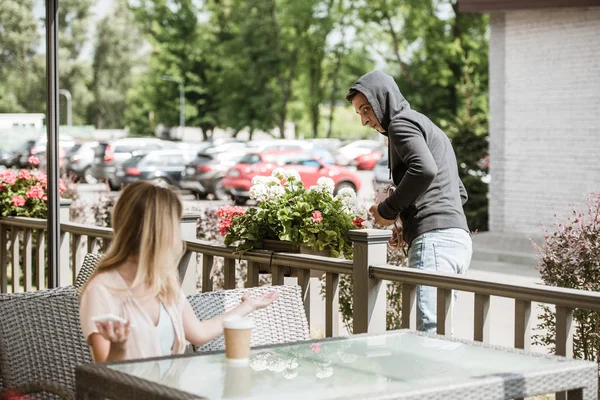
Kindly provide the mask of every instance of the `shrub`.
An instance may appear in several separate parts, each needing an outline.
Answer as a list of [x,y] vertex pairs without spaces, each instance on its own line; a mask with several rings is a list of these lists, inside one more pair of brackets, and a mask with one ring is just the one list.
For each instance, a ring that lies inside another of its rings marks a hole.
[[[38,158],[31,156],[28,160],[33,169],[23,169],[17,172],[10,169],[0,173],[0,208],[1,216],[18,216],[36,218],[46,218],[47,214],[47,178],[46,174],[40,172],[34,167],[40,163]],[[62,194],[66,189],[62,180],[60,180],[60,193]]]
[[[546,285],[590,291],[600,291],[600,191],[589,194],[587,201],[587,209],[582,210],[573,206],[572,214],[563,222],[558,221],[555,213],[554,231],[551,233],[543,226],[544,240],[543,248],[534,244],[538,257],[538,264],[542,279]],[[590,360],[597,360],[600,355],[600,313],[586,310],[577,309],[574,313],[575,332],[574,337],[574,357]],[[548,307],[542,307],[543,313],[541,317],[542,321],[538,327],[539,332],[534,337],[534,342],[555,349],[555,335],[556,331],[554,315]]]

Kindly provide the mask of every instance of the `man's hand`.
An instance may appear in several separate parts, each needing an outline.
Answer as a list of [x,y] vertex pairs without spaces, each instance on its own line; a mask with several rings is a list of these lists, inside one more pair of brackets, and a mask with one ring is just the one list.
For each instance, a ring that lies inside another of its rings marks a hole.
[[394,220],[389,220],[385,219],[379,214],[378,210],[378,206],[379,205],[375,204],[370,207],[369,211],[374,215],[375,223],[382,226],[388,226],[394,224]]

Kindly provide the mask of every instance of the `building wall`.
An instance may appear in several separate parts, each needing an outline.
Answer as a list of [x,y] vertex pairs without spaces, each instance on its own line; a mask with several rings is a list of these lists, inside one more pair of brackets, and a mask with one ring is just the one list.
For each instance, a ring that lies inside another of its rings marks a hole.
[[554,218],[554,207],[559,215],[564,215],[569,204],[582,204],[586,194],[600,187],[600,8],[495,12],[491,15],[490,58],[490,167],[492,179],[490,186],[490,231],[495,232],[532,234],[539,233],[540,221],[550,225]]

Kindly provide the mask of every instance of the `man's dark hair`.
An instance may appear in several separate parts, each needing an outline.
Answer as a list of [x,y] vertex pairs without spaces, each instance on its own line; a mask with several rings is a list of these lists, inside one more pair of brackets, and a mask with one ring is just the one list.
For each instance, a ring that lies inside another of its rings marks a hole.
[[353,98],[355,97],[357,93],[360,93],[355,89],[350,89],[345,98],[350,103],[352,103]]

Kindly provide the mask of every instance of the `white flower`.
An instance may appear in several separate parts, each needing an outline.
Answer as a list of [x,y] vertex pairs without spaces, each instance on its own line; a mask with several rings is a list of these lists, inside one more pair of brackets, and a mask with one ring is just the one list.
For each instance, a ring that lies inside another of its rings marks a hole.
[[333,192],[335,185],[334,181],[330,178],[326,177],[322,177],[318,179],[317,183],[320,188],[324,191],[329,193],[333,193]]
[[266,177],[262,176],[254,176],[252,180],[252,185],[257,185],[264,184],[265,182]]
[[283,175],[285,180],[288,181],[294,181],[298,182],[302,180],[301,179],[299,172],[294,169],[285,169]]
[[276,178],[278,177],[271,176],[267,176],[269,177],[264,177],[264,184],[268,186],[272,186],[275,185],[280,186],[281,184],[280,179]]
[[263,202],[267,200],[268,196],[268,189],[266,185],[262,184],[254,184],[251,188],[249,192],[249,197],[254,200],[258,202]]
[[370,221],[366,220],[361,223],[363,224],[361,224],[364,229],[373,229],[373,225]]
[[342,187],[338,192],[336,198],[341,198],[345,197],[356,198],[356,193],[352,188],[348,187]]
[[269,200],[272,200],[277,199],[281,197],[285,194],[285,189],[280,185],[272,185],[267,187],[267,196]]
[[309,190],[312,191],[317,191],[321,190],[319,186],[313,185],[314,186],[310,186]]
[[281,168],[277,168],[274,170],[273,171],[271,176],[280,179],[278,180],[285,179],[285,169]]

